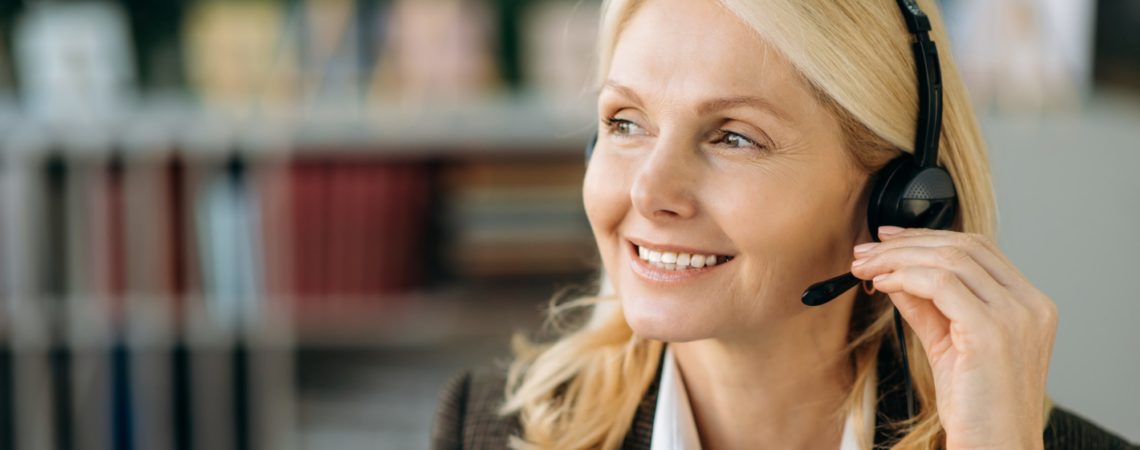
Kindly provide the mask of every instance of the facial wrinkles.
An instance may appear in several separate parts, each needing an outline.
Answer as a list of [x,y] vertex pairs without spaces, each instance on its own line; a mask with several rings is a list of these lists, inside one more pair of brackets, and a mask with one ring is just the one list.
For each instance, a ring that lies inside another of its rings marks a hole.
[[[727,21],[737,20],[728,10],[721,10],[715,19],[694,23],[692,18],[679,14],[666,15],[646,9],[640,12],[650,14],[635,20],[656,24],[649,27],[637,26],[627,29],[619,39],[610,73],[644,75],[626,81],[648,91],[642,95],[655,97],[646,99],[647,107],[658,108],[664,121],[665,111],[690,112],[696,100],[712,94],[728,92],[748,92],[758,84],[768,84],[766,70],[755,70],[757,58],[744,59],[739,56],[741,43],[732,34],[707,32],[710,26],[724,26]],[[767,48],[758,41],[745,44],[756,49],[746,53],[758,55],[759,61],[767,60]],[[651,42],[631,51],[622,47],[635,46]],[[669,34],[660,34],[656,30],[675,30]],[[737,75],[741,72],[749,74],[744,79]],[[701,67],[707,70],[693,71],[692,67]]]

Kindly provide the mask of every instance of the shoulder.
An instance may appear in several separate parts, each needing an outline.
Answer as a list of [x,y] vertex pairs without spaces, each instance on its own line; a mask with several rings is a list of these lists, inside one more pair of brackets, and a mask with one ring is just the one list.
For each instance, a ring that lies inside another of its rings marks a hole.
[[1067,449],[1140,449],[1138,446],[1131,444],[1122,437],[1111,432],[1093,423],[1080,415],[1060,406],[1054,406],[1050,414],[1044,437],[1045,449]]
[[518,434],[520,428],[516,416],[500,416],[497,411],[505,399],[506,367],[496,364],[488,364],[476,367],[464,369],[452,375],[444,385],[440,394],[431,433],[431,448],[436,450],[449,449],[506,449],[509,436]]

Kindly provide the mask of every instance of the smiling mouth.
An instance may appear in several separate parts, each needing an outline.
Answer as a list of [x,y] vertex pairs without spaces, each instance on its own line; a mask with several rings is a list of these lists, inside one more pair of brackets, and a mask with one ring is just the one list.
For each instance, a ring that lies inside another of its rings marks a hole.
[[735,256],[706,253],[694,253],[665,251],[643,246],[630,242],[634,256],[642,261],[646,265],[660,269],[679,272],[700,271],[726,263],[733,260]]

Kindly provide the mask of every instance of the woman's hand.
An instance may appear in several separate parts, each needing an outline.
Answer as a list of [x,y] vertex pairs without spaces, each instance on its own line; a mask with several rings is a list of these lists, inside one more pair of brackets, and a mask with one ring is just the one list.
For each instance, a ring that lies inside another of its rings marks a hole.
[[886,293],[922,343],[933,372],[940,420],[947,434],[947,448],[992,449],[1043,448],[1043,406],[1047,373],[1055,336],[1057,312],[1052,300],[1028,282],[991,240],[983,236],[951,231],[881,227],[879,233],[882,242],[857,245],[852,270],[857,278],[873,280],[875,288]]

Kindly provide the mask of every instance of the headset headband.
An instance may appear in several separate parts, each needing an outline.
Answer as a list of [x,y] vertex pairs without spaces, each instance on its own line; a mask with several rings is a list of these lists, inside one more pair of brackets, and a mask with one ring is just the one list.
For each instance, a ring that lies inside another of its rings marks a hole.
[[916,68],[919,108],[914,147],[914,153],[918,166],[924,168],[936,166],[942,115],[942,85],[940,65],[936,46],[928,34],[931,29],[930,21],[914,0],[897,0],[908,29],[914,36],[912,47]]

